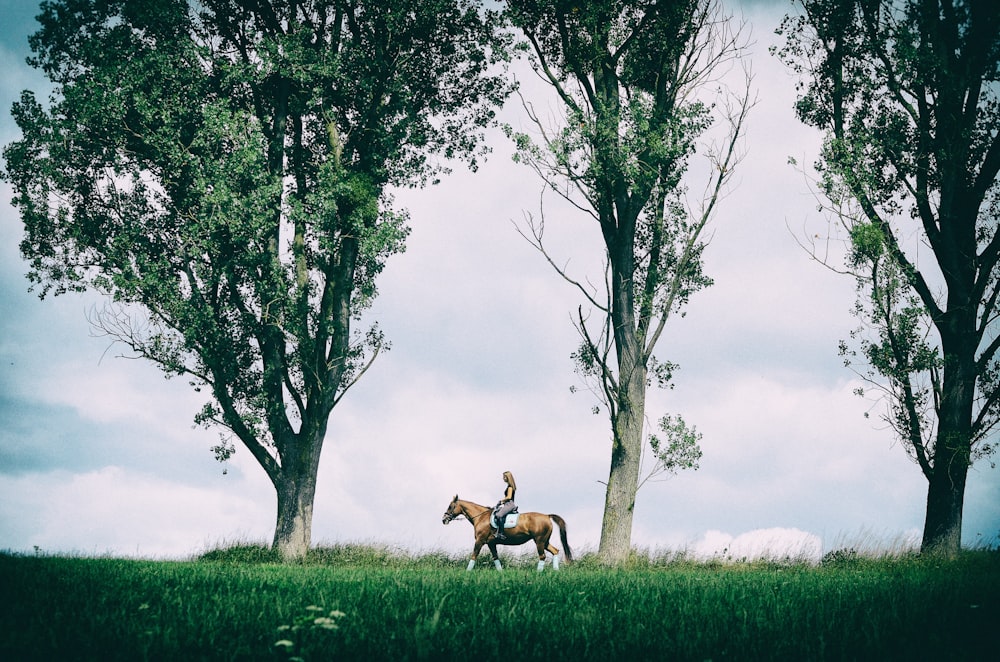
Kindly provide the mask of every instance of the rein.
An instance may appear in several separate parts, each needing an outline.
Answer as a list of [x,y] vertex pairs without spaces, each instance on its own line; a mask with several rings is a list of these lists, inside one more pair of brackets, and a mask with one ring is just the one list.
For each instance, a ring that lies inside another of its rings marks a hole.
[[478,519],[487,514],[491,511],[489,510],[485,510],[478,515],[472,518],[470,518],[466,513],[466,518],[471,522],[474,524]]
[[462,506],[463,514],[467,520],[475,526],[476,521],[483,516],[491,512],[492,509],[486,508],[480,513],[474,517],[470,517],[468,513],[468,507],[464,505]]

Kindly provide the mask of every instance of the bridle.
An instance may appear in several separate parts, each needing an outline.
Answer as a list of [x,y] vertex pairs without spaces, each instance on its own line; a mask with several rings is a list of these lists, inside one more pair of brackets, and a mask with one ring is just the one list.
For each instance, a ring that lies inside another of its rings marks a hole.
[[461,512],[453,515],[450,509],[446,512],[443,519],[445,524],[447,524],[453,521],[459,517],[463,516],[474,525],[478,519],[491,512],[489,508],[484,509],[484,511],[473,517],[470,517],[467,512],[465,506],[460,506]]

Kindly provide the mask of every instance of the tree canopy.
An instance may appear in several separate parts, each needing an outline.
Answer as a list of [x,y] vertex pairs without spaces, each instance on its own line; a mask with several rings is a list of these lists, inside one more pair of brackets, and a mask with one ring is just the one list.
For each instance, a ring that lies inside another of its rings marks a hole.
[[[112,302],[94,316],[95,325],[171,375],[184,375],[212,395],[197,419],[230,432],[254,455],[279,492],[275,545],[294,557],[308,546],[316,468],[330,412],[385,344],[377,326],[360,333],[352,327],[376,294],[376,279],[389,256],[402,250],[408,230],[406,212],[393,210],[388,186],[422,186],[447,171],[446,159],[460,159],[473,168],[484,154],[483,129],[511,88],[498,65],[509,56],[498,15],[469,0],[393,0],[185,1],[64,0],[44,3],[30,61],[57,86],[46,104],[27,91],[12,110],[24,137],[5,148],[6,172],[27,232],[20,248],[41,295],[93,288]],[[216,451],[224,457],[234,448],[225,438]]]
[[837,218],[844,224],[851,244],[848,267],[857,276],[861,295],[857,312],[863,323],[854,345],[841,348],[850,361],[859,351],[871,369],[865,375],[889,396],[888,418],[929,482],[923,548],[951,553],[959,549],[966,474],[973,461],[996,451],[991,437],[1000,422],[1000,334],[997,330],[1000,271],[1000,4],[978,0],[802,0],[803,14],[786,18],[779,31],[787,40],[780,54],[803,78],[795,111],[803,122],[827,131],[819,164],[821,188]]
[[[618,563],[627,558],[644,441],[646,388],[652,380],[667,384],[676,365],[655,359],[654,350],[668,320],[682,309],[692,295],[713,282],[703,271],[704,230],[741,154],[738,148],[744,120],[751,105],[749,76],[739,91],[705,89],[741,56],[746,38],[714,0],[574,3],[566,0],[520,2],[508,1],[512,22],[525,33],[538,75],[556,91],[564,116],[553,126],[524,103],[534,133],[509,132],[518,145],[517,158],[536,170],[547,189],[556,192],[596,224],[605,248],[606,266],[603,291],[588,285],[581,276],[570,274],[547,251],[544,243],[545,209],[537,220],[530,214],[526,236],[582,295],[588,312],[580,305],[576,321],[582,344],[574,354],[578,373],[592,385],[608,412],[611,425],[611,459],[599,553],[605,562]],[[697,433],[665,416],[663,423],[667,445],[653,437],[653,454],[666,473],[698,465]],[[687,195],[689,160],[700,151],[712,168],[702,197],[692,202]],[[723,127],[721,141],[705,149],[698,142],[716,121]]]

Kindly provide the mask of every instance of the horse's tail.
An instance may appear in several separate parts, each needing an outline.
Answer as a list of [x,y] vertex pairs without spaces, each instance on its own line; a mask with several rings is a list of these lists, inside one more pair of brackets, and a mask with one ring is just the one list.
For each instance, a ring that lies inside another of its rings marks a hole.
[[571,562],[573,560],[570,546],[567,538],[566,523],[560,515],[553,514],[549,514],[549,517],[560,527],[560,532],[561,542],[565,552],[567,562]]

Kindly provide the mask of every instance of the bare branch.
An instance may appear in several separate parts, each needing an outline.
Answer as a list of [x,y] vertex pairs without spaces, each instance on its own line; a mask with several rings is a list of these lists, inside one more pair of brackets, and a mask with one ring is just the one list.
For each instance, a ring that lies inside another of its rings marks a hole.
[[542,255],[557,274],[567,282],[579,290],[586,300],[597,309],[607,312],[607,308],[596,300],[591,292],[578,281],[569,276],[567,269],[570,260],[567,260],[564,266],[559,266],[545,247],[543,241],[545,221],[544,216],[544,209],[540,213],[540,219],[536,222],[530,212],[522,212],[530,233],[530,237],[518,224],[514,223],[515,230],[534,248]]

